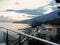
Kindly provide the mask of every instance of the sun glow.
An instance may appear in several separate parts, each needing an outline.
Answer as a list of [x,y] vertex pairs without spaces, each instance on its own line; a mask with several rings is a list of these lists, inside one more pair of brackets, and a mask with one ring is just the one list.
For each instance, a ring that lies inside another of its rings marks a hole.
[[[7,3],[2,6],[4,10],[5,9],[18,9],[16,10],[21,9],[25,9],[26,8],[31,9],[35,9],[42,6],[49,4],[49,2],[52,0],[10,0],[7,2],[8,1],[4,1]],[[2,5],[2,4],[1,3],[1,5]]]
[[[47,5],[48,5],[51,0],[3,0],[1,4],[0,2],[1,7],[0,5],[0,15],[8,16],[14,19],[21,19],[22,20],[27,19],[31,19],[29,17],[25,17],[21,15],[27,15],[29,14],[18,13],[20,14],[13,12],[4,12],[4,10],[9,9],[13,9],[17,10],[24,9],[38,9],[36,8],[41,7]],[[50,8],[48,8],[49,11],[48,12],[53,10]]]

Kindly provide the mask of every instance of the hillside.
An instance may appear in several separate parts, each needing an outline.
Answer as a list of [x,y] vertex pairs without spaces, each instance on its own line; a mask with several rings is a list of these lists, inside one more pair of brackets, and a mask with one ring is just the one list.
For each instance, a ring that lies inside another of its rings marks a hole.
[[37,17],[32,20],[35,20],[41,22],[43,22],[51,20],[58,18],[60,18],[60,17],[57,12],[60,10],[57,10],[48,14]]
[[21,21],[16,21],[13,23],[31,23],[31,21],[33,25],[36,21],[42,23],[55,23],[55,24],[59,22],[60,22],[60,16],[56,13],[60,10],[55,10],[57,11],[51,12],[51,13],[39,16],[32,19],[25,20]]

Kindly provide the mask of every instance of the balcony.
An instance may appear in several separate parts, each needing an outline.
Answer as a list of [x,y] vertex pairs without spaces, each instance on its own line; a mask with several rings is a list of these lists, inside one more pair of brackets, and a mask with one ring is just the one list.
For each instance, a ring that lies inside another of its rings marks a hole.
[[[5,45],[60,45],[58,44],[53,42],[40,38],[24,33],[20,32],[17,32],[3,27],[2,27],[0,29],[5,29],[5,31],[2,31],[2,34],[4,35],[1,36],[2,40],[3,40],[0,44]],[[2,38],[2,37],[3,37],[4,38]]]

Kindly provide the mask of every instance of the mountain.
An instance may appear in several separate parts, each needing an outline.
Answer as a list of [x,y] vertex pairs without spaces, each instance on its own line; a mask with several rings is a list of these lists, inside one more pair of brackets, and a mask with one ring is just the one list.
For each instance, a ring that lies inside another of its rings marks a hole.
[[[55,25],[59,20],[60,23],[60,15],[59,17],[58,12],[60,12],[60,10],[58,10],[51,12],[52,13],[42,15],[34,18],[32,19],[25,20],[21,21],[15,21],[15,23],[31,23],[32,21],[32,25],[33,24],[40,23],[38,24],[43,23],[52,23],[54,20]],[[56,23],[55,24],[55,22],[56,22]]]
[[58,15],[58,11],[59,13],[60,11],[58,10],[55,11],[45,15],[34,18],[31,24],[31,26],[35,27],[42,24],[53,24],[60,25],[60,15]]
[[40,16],[33,19],[34,20],[41,22],[43,22],[51,20],[58,18],[60,18],[60,15],[59,17],[58,12],[60,12],[59,10],[55,10],[57,11],[51,12],[51,13]]
[[44,23],[49,24],[53,24],[60,25],[60,18],[55,18],[57,19],[50,20]]
[[29,24],[32,22],[32,19],[26,19],[28,20],[17,21],[12,22],[14,23],[18,23]]

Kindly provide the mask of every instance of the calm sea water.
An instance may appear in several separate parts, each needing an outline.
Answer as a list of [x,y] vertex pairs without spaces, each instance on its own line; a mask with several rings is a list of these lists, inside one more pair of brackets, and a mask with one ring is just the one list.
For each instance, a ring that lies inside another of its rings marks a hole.
[[[29,27],[29,24],[19,24],[19,23],[4,23],[4,22],[2,22],[0,23],[0,27],[3,27],[8,29],[15,30],[15,31],[18,31],[18,29],[24,29],[24,28],[28,28]],[[20,31],[22,31],[20,30]],[[1,29],[1,28],[0,28]],[[0,30],[1,31],[1,30]]]
[[[8,23],[0,22],[0,27],[3,27],[17,32],[23,32],[25,30],[17,30],[20,29],[24,29],[29,27],[29,24],[24,24],[12,23]],[[2,42],[4,37],[3,36],[3,31],[6,32],[6,29],[0,28],[0,42]],[[15,36],[13,37],[17,37],[17,35],[13,32],[9,31],[10,35]]]

